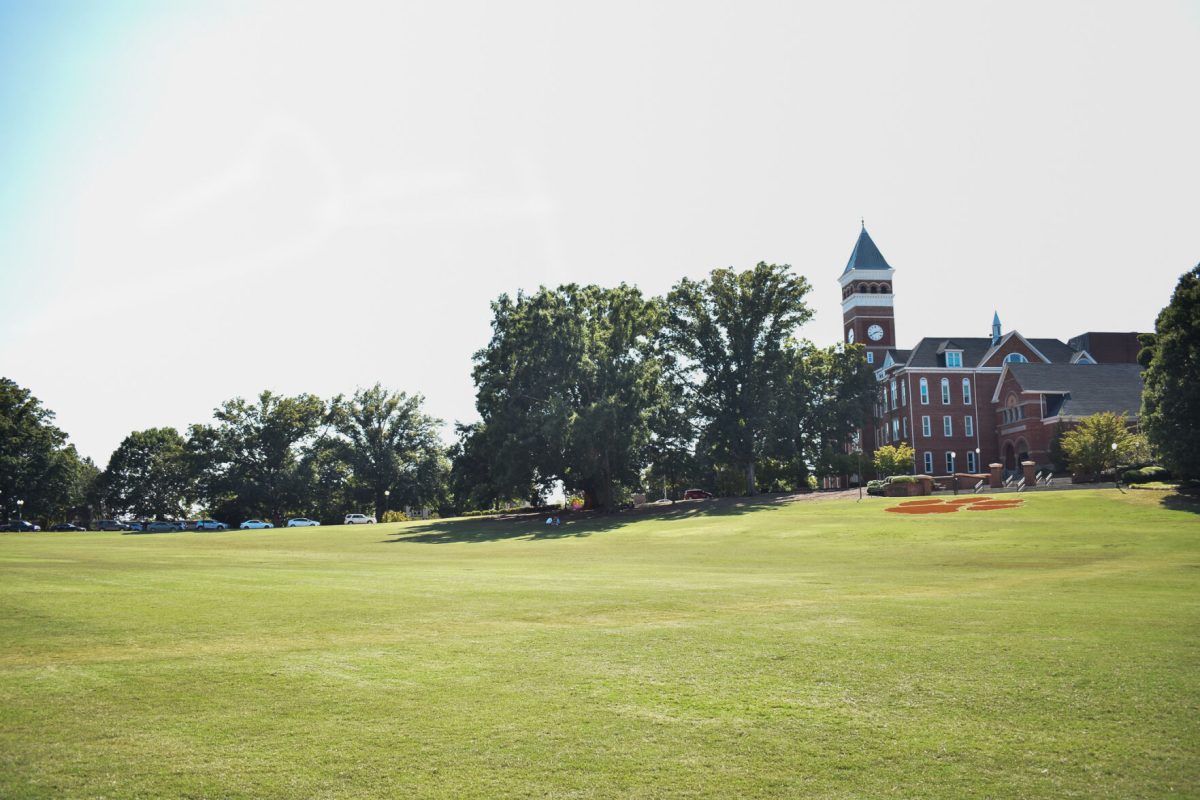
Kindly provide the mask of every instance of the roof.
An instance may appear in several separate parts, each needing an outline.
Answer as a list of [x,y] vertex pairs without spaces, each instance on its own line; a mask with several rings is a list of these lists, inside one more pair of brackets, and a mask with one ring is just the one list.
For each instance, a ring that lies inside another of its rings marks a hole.
[[[993,347],[992,337],[927,337],[920,340],[911,351],[905,363],[897,356],[896,361],[910,368],[936,368],[945,366],[945,350],[962,350],[963,368],[977,367],[983,359]],[[1041,353],[1053,364],[1069,364],[1076,351],[1058,339],[1038,339],[1032,338],[1024,340]]]
[[1135,364],[1052,364],[1012,363],[1007,365],[1009,374],[1023,390],[1047,395],[1046,417],[1062,416],[1081,417],[1105,411],[1136,415],[1140,412],[1143,383],[1141,376],[1142,368]]
[[843,274],[855,270],[888,270],[892,269],[883,256],[867,232],[864,225],[861,230],[858,238]]

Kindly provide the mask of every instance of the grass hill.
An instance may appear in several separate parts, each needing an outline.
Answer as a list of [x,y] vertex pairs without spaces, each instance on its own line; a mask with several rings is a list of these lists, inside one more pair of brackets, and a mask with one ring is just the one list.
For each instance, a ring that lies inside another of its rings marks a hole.
[[893,500],[689,504],[653,514],[565,520],[559,529],[533,518],[156,535],[20,534],[0,537],[0,797],[1097,797],[1196,796],[1200,788],[1200,514],[1157,493],[1076,492],[1030,495],[1019,509],[920,516],[884,513]]

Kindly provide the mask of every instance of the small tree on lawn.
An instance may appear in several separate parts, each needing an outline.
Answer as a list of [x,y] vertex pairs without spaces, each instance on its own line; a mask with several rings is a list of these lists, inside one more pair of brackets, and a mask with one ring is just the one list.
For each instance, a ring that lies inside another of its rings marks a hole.
[[874,455],[874,466],[878,474],[885,476],[908,474],[912,473],[915,454],[914,449],[905,442],[898,445],[888,445],[878,448]]
[[1134,459],[1138,444],[1137,437],[1130,433],[1124,415],[1111,412],[1102,412],[1082,419],[1077,426],[1062,436],[1062,448],[1067,457],[1070,467],[1077,473],[1097,474],[1113,470],[1119,463],[1128,463]]

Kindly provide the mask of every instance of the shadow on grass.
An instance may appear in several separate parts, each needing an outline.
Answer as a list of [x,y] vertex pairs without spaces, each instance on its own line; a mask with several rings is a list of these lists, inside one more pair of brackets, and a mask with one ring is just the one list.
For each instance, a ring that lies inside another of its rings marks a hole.
[[681,501],[669,506],[649,506],[607,514],[596,512],[574,512],[561,515],[561,525],[547,525],[543,514],[506,515],[501,517],[483,517],[437,521],[406,529],[395,537],[387,539],[385,543],[441,544],[490,542],[514,539],[547,540],[583,537],[616,529],[631,523],[646,520],[670,521],[691,518],[719,516],[734,516],[777,508],[782,504],[794,499],[795,495],[768,495],[751,498],[732,498],[698,501]]
[[1200,515],[1200,496],[1193,491],[1180,491],[1178,492],[1173,492],[1162,498],[1161,503],[1162,507],[1170,510],[1185,511]]

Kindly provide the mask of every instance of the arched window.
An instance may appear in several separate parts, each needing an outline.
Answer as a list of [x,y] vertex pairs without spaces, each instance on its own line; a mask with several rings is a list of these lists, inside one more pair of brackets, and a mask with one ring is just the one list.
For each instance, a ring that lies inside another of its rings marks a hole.
[[951,403],[950,386],[949,379],[944,377],[941,381],[941,403],[947,405]]
[[1028,359],[1023,355],[1019,353],[1012,353],[1004,357],[1004,362],[1009,363],[1028,363]]
[[890,287],[885,284],[880,284],[880,293],[885,294],[890,293]]
[[929,405],[929,393],[928,382],[926,378],[921,378],[919,383],[920,391],[920,403],[924,405]]
[[962,380],[962,389],[963,403],[968,405],[971,404],[971,390],[970,381],[967,377]]

